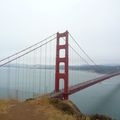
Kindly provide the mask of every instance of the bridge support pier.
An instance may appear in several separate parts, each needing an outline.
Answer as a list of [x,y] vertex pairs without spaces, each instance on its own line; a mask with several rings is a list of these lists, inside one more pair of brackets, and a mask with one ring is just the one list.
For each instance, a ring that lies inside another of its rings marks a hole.
[[[55,79],[55,91],[56,93],[60,91],[60,84],[59,84],[61,79],[65,80],[64,81],[64,88],[63,97],[66,101],[68,98],[68,31],[67,31],[63,33],[57,33],[57,37],[56,52],[56,64]],[[60,64],[63,63],[64,63],[64,65],[63,69],[64,73],[60,73]],[[64,57],[61,57],[60,54],[60,50],[64,50]],[[63,38],[65,40],[65,44],[60,44],[61,40],[60,42],[61,39],[59,38]]]

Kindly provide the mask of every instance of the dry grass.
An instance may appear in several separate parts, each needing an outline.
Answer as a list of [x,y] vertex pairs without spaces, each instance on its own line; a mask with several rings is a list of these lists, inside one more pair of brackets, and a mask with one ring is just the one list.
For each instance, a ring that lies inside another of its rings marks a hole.
[[[91,116],[86,116],[80,112],[74,104],[70,101],[64,101],[56,99],[52,99],[47,96],[42,96],[42,97],[35,99],[28,99],[24,102],[20,102],[13,100],[8,100],[10,101],[4,100],[0,100],[0,119],[3,120],[9,120],[7,119],[16,120],[39,120],[37,119],[44,120],[112,120],[107,118],[106,117],[97,115],[95,116],[89,117]],[[19,114],[20,112],[22,115],[22,116]]]
[[42,97],[35,100],[27,100],[27,104],[28,103],[32,105],[37,105],[36,114],[41,113],[42,113],[46,116],[48,116],[48,120],[77,120],[75,114],[74,116],[74,112],[73,112],[71,107],[65,103],[61,101],[58,105],[59,105],[59,108],[57,108],[57,107],[53,105],[53,104],[52,102],[56,99],[50,99],[49,97],[45,96]]
[[13,106],[19,102],[15,100],[0,100],[0,113],[7,113],[9,108]]

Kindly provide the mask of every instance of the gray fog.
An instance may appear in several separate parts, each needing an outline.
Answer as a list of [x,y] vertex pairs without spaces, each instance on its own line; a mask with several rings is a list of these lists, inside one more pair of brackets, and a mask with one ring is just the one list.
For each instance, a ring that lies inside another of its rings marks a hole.
[[118,0],[0,0],[0,59],[1,59],[22,49],[39,41],[56,32],[63,32],[67,30],[72,34],[80,45],[97,64],[120,64],[120,54],[119,56],[120,48],[120,1]]

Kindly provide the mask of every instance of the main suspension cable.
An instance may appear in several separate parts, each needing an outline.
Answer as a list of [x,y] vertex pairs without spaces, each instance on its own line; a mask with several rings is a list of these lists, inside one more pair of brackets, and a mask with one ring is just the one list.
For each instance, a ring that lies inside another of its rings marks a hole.
[[0,62],[1,62],[8,59],[9,58],[13,57],[29,49],[45,41],[54,36],[56,33],[55,33],[50,36],[37,43],[26,48],[16,53],[9,56],[5,58],[0,60]]
[[73,51],[86,63],[89,65],[90,65],[78,52],[69,44],[68,44]]
[[[68,44],[73,51],[86,63],[89,65],[90,65],[78,52],[69,44]],[[64,38],[61,39],[66,40]]]
[[[22,57],[23,56],[24,56],[29,53],[30,53],[35,50],[41,47],[54,40],[56,37],[54,37],[54,38],[50,40],[39,46],[29,51],[28,51],[25,53],[10,60],[0,65],[0,67],[1,67],[17,59]],[[9,58],[9,57],[8,56],[8,58]]]
[[94,61],[83,49],[78,43],[73,36],[69,33],[70,36],[77,45],[81,50],[87,57],[93,64],[97,66],[97,65]]
[[100,66],[97,65],[94,61],[83,49],[78,43],[73,36],[69,33],[70,36],[80,49],[87,57],[95,66],[95,70],[96,69],[102,70]]

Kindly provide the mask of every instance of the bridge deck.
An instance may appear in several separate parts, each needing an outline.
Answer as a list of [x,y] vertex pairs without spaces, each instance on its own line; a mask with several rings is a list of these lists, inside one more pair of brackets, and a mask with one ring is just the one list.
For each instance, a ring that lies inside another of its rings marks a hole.
[[[96,84],[103,81],[116,76],[119,75],[120,75],[120,72],[116,72],[118,73],[113,73],[99,77],[94,79],[83,82],[70,87],[69,86],[68,95],[69,95],[73,94],[81,90]],[[63,95],[64,94],[62,90],[61,92],[56,93],[51,96],[53,97],[59,97]]]

